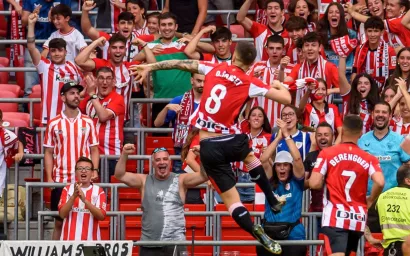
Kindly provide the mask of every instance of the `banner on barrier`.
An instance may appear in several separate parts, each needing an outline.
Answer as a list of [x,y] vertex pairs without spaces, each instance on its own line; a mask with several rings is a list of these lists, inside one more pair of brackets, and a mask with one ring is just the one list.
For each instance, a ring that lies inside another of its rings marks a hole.
[[33,241],[0,241],[0,255],[15,256],[83,256],[83,246],[94,246],[99,245],[105,248],[106,254],[108,256],[132,256],[133,241],[94,241],[96,242],[88,241]]

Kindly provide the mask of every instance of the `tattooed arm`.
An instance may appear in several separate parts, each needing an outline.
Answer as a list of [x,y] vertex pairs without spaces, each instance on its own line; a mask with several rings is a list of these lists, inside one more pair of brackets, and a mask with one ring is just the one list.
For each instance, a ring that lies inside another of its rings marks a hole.
[[144,65],[139,65],[130,67],[130,71],[132,71],[131,75],[134,75],[137,81],[142,82],[147,76],[148,72],[153,71],[159,70],[178,69],[186,71],[193,73],[200,73],[199,70],[199,61],[197,60],[169,60],[167,61],[163,61],[155,63]]

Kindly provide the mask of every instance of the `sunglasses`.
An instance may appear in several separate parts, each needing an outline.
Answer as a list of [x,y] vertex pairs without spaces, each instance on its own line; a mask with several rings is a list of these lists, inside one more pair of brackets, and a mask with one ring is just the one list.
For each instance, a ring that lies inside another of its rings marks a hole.
[[155,148],[152,153],[152,154],[156,154],[155,153],[164,151],[168,152],[168,150],[164,147],[157,147],[159,148]]

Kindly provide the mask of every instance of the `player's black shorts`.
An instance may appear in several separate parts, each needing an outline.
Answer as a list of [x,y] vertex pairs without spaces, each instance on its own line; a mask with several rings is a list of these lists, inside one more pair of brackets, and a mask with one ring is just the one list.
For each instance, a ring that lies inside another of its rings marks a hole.
[[252,150],[249,146],[249,140],[247,135],[243,134],[238,134],[236,135],[226,135],[204,139],[200,141],[200,153],[201,163],[218,193],[222,193],[230,189],[235,186],[236,180],[230,163],[238,161],[243,161]]
[[[51,211],[58,211],[58,206],[62,192],[64,188],[62,187],[57,187],[59,188],[54,188],[51,192],[51,201],[50,205]],[[58,216],[53,217],[57,220],[63,221],[62,220],[59,216]]]
[[325,238],[325,248],[328,255],[335,253],[345,253],[345,255],[350,255],[351,252],[356,252],[357,250],[359,241],[363,234],[363,232],[347,230],[339,228],[331,227],[322,227],[322,232]]

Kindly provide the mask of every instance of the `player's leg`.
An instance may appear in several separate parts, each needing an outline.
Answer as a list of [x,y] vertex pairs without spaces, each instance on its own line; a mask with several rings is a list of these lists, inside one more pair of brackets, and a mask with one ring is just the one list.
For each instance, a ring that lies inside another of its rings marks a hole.
[[348,231],[348,235],[346,251],[345,255],[349,255],[353,252],[355,252],[356,253],[358,248],[359,242],[363,235],[363,233],[361,232],[352,231]]
[[261,189],[265,195],[266,199],[271,207],[271,210],[276,213],[281,211],[282,205],[276,198],[273,193],[266,174],[264,169],[259,159],[255,156],[253,152],[250,152],[247,156],[243,161],[245,163],[246,167],[249,171],[251,177],[251,181],[255,182]]
[[322,232],[324,236],[325,248],[327,255],[332,256],[345,256],[346,250],[347,250],[348,238],[348,233],[349,231],[338,228],[328,227],[322,227]]
[[410,256],[410,235],[408,236],[407,237],[402,246],[402,248],[403,256]]

